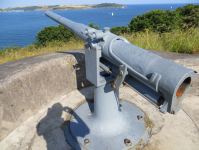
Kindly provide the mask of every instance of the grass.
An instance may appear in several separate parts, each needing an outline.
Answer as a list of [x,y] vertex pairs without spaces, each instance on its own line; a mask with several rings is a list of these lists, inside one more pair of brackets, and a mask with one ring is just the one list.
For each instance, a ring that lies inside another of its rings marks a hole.
[[145,123],[146,128],[150,127],[148,128],[153,128],[154,126],[153,120],[152,122],[148,117],[149,116],[145,116],[145,121],[146,125]]
[[[168,33],[158,33],[150,32],[147,30],[144,32],[139,32],[127,34],[122,34],[121,36],[125,37],[128,41],[135,45],[144,49],[150,49],[166,51],[181,53],[195,54],[199,54],[199,28],[193,29],[195,28],[191,28],[189,29],[184,31],[180,30],[176,30],[172,32]],[[32,56],[49,53],[59,51],[74,49],[83,49],[84,47],[84,42],[79,39],[72,39],[67,42],[58,41],[54,41],[50,43],[48,43],[44,46],[40,46],[36,43],[31,44],[31,45],[24,48],[10,46],[2,50],[0,50],[0,64]]]
[[174,52],[179,53],[195,54],[199,54],[199,28],[189,28],[191,29],[183,30],[177,30],[167,33],[161,33],[149,32],[147,29],[146,32],[140,32],[129,34],[122,34],[121,36],[125,37],[128,41],[134,45],[135,45],[144,49],[152,49],[157,50]]
[[12,61],[28,57],[43,54],[50,53],[58,51],[68,50],[75,49],[80,49],[84,48],[84,43],[82,40],[78,39],[75,40],[73,39],[67,42],[58,41],[54,41],[50,43],[48,43],[44,46],[38,46],[38,44],[34,44],[34,43],[29,46],[24,47],[26,48],[15,47],[11,46],[2,50],[2,52],[0,49],[0,64],[1,64]]

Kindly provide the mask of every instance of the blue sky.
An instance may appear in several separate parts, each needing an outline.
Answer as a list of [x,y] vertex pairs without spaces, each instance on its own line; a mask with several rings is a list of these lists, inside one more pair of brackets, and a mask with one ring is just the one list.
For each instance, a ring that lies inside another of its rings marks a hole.
[[199,0],[121,0],[102,0],[98,1],[100,0],[93,1],[95,0],[76,0],[72,1],[66,0],[0,0],[0,8],[12,7],[21,6],[38,5],[67,5],[88,4],[92,4],[107,3],[111,3],[128,4],[152,4],[177,3],[199,3]]

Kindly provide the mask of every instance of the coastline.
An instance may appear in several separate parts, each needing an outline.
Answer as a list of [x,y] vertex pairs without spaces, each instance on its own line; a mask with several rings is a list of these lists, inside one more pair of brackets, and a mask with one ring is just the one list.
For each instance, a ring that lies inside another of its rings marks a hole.
[[100,3],[102,4],[97,4],[81,5],[53,5],[55,6],[49,5],[44,5],[28,6],[11,7],[5,8],[0,8],[0,12],[17,12],[34,11],[47,11],[45,10],[55,11],[72,10],[90,9],[109,9],[114,8],[112,9],[121,8],[127,8],[127,6],[125,5],[113,3]]

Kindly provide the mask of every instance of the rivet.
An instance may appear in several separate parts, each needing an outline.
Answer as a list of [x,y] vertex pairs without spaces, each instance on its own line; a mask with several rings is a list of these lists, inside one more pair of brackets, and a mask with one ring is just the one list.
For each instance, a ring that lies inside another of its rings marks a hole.
[[121,77],[123,75],[123,71],[121,69],[120,73]]
[[91,144],[90,140],[89,139],[85,139],[84,142],[85,147],[86,146],[90,146]]
[[77,120],[76,119],[73,115],[70,120],[73,121]]
[[132,144],[130,140],[129,139],[125,139],[124,144],[127,146],[131,146]]
[[143,116],[139,115],[137,116],[138,120],[142,121],[144,119]]
[[113,82],[111,85],[111,87],[115,90],[116,90],[116,86]]

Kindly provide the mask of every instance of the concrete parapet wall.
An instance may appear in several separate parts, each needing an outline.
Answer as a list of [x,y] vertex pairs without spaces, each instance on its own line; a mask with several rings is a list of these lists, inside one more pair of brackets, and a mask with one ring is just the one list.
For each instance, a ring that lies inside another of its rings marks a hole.
[[[90,82],[86,80],[85,69],[84,50],[71,50],[61,52],[35,56],[7,63],[0,65],[0,141],[2,140],[10,133],[30,117],[37,113],[40,109],[46,105],[52,100],[62,94],[70,92],[76,89],[92,85]],[[195,55],[179,54],[167,52],[160,51],[148,50],[159,55],[164,58],[184,66],[188,68],[199,68],[199,55]],[[190,94],[199,95],[199,77],[197,77],[193,88],[190,92]]]
[[85,68],[84,55],[82,50],[73,50],[75,51],[70,51],[41,55],[27,58],[7,63],[0,65],[0,141],[2,140],[11,132],[30,117],[39,111],[44,105],[48,104],[50,100],[64,93],[68,93],[75,89],[91,85],[91,83],[86,80],[85,73]]

